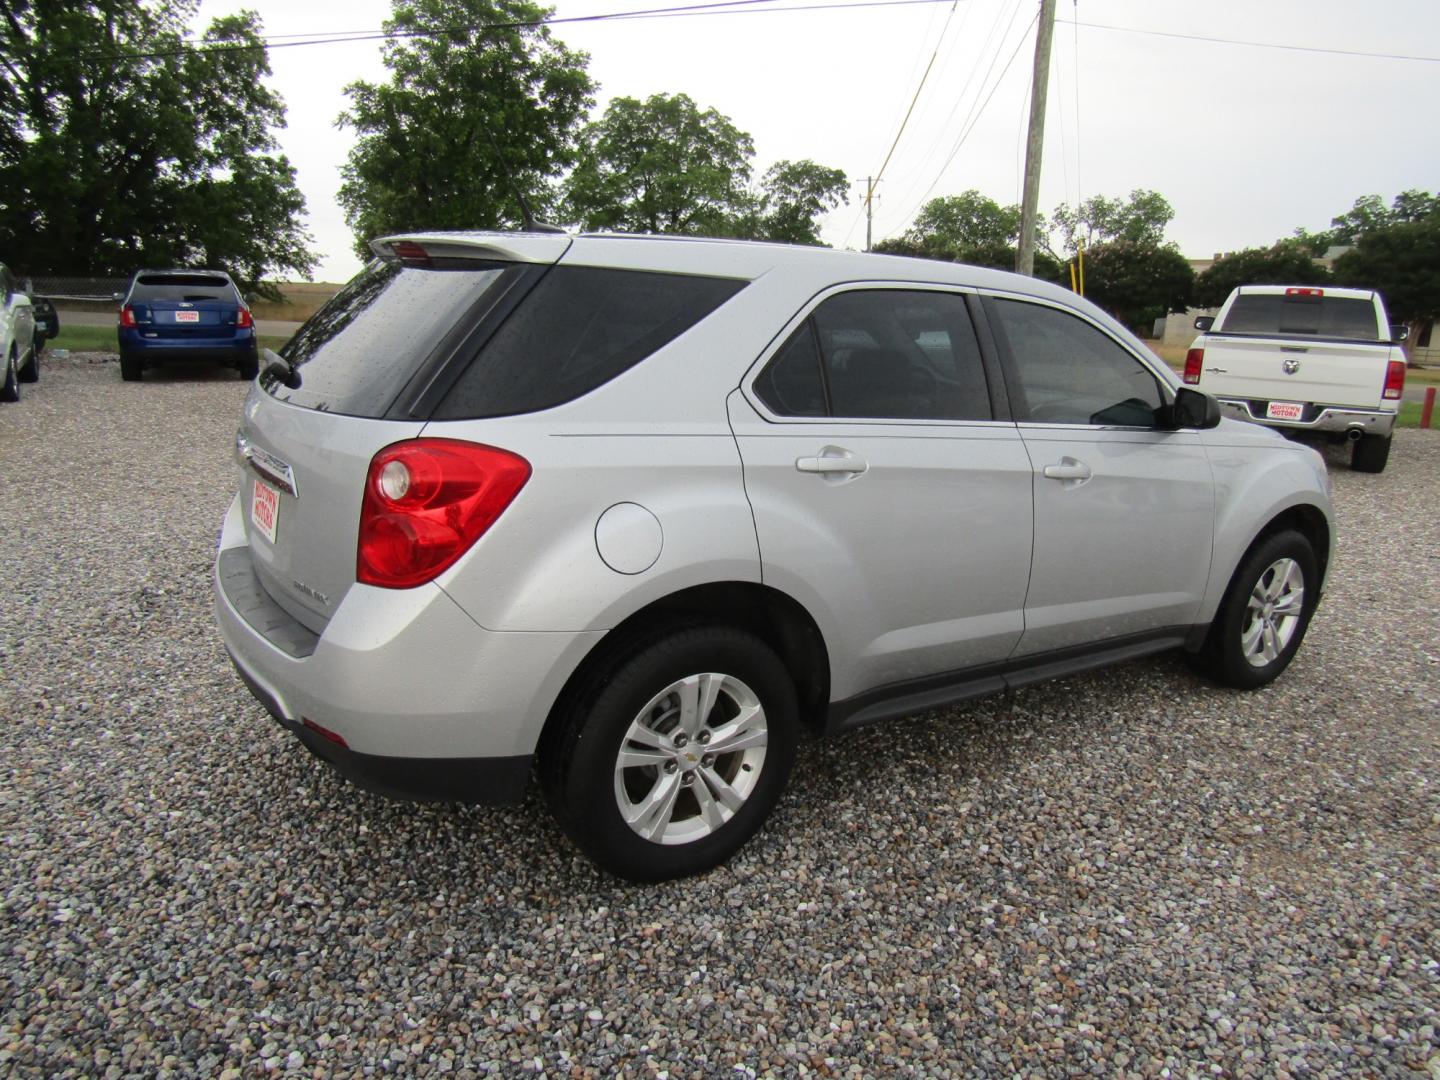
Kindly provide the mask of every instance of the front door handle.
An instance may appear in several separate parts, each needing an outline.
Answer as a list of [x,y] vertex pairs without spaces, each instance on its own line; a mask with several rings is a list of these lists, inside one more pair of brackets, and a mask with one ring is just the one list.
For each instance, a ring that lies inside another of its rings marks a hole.
[[1082,481],[1090,479],[1092,475],[1090,467],[1083,462],[1067,456],[1058,463],[1047,465],[1043,468],[1043,475],[1047,478],[1064,481]]
[[868,464],[865,460],[843,448],[834,446],[827,446],[822,448],[818,456],[798,458],[795,463],[796,469],[801,472],[816,473],[837,478],[859,475],[868,469]]

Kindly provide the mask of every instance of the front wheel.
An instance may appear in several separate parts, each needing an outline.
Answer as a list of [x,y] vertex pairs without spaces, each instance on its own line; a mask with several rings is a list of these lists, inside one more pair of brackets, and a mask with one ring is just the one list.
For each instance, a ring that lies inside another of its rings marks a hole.
[[0,380],[0,401],[7,402],[18,402],[20,398],[19,380],[16,365],[16,357],[13,347],[8,354],[5,363],[3,380]]
[[703,872],[725,861],[761,826],[780,796],[793,763],[798,735],[798,710],[793,682],[778,656],[756,636],[717,625],[675,631],[622,659],[590,700],[576,700],[556,721],[560,728],[542,752],[541,773],[549,803],[570,838],[601,867],[632,882],[659,881]]
[[30,383],[37,383],[39,379],[39,356],[42,349],[44,339],[37,337],[33,340],[29,359],[18,371],[19,382]]
[[1272,681],[1287,667],[1301,643],[1318,600],[1318,564],[1311,541],[1298,532],[1286,530],[1267,537],[1254,547],[1235,572],[1201,651],[1192,658],[1192,664],[1205,675],[1227,686],[1253,690]]

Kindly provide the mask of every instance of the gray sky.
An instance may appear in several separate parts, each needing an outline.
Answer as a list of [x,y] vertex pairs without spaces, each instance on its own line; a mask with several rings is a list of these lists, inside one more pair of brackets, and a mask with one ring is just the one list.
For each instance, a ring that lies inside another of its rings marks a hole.
[[[1040,202],[1042,211],[1095,194],[1121,196],[1138,187],[1159,190],[1176,208],[1168,236],[1191,258],[1270,242],[1300,225],[1319,230],[1361,194],[1440,188],[1440,63],[1253,47],[1103,29],[1099,26],[1326,49],[1440,57],[1440,4],[1433,0],[1207,0],[1202,4],[1146,0],[1059,0]],[[810,158],[860,179],[879,170],[926,65],[935,53],[934,66],[877,193],[874,239],[901,233],[925,198],[976,188],[1003,203],[1018,202],[1037,0],[959,0],[913,6],[735,14],[557,26],[555,36],[590,55],[600,109],[611,97],[680,92],[722,112],[755,138],[757,175],[779,158]],[[287,103],[289,125],[279,140],[297,169],[321,263],[317,279],[343,282],[359,268],[335,196],[353,133],[335,128],[349,81],[385,77],[377,42],[271,49],[272,85]],[[390,11],[389,0],[211,0],[202,4],[198,24],[241,7],[258,10],[267,36],[378,29]],[[826,220],[823,238],[835,246],[863,247],[865,230],[858,184],[850,201]],[[669,5],[635,0],[560,0],[557,15],[573,16]],[[778,7],[815,0],[773,0]]]

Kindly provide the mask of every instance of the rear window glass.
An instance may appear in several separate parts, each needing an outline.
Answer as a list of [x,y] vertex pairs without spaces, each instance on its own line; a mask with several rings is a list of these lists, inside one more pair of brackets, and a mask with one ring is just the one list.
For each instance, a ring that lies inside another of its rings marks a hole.
[[1378,322],[1373,302],[1368,299],[1331,297],[1242,294],[1236,298],[1220,330],[1224,332],[1284,335],[1298,335],[1378,341]]
[[156,274],[152,275],[139,275],[130,294],[131,301],[150,301],[154,300],[175,301],[216,300],[237,301],[239,296],[228,279],[214,275],[194,274]]
[[700,321],[740,290],[745,282],[728,279],[604,268],[558,266],[551,269],[478,354],[435,413],[436,419],[469,419],[534,412],[568,402],[604,384],[634,366]]
[[314,409],[370,418],[382,417],[434,349],[486,292],[495,287],[508,268],[516,264],[474,261],[420,267],[391,260],[375,260],[310,318],[280,351],[302,377],[300,389],[290,389],[273,376],[262,376],[262,386],[277,399]]

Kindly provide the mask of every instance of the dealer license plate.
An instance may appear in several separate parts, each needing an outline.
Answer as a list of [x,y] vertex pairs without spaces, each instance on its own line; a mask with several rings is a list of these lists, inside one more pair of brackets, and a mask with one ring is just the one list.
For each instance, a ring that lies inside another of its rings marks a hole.
[[1303,413],[1303,403],[1269,402],[1266,413],[1267,418],[1283,420],[1301,420]]
[[193,311],[181,310],[175,312],[175,321],[178,323],[198,323],[200,318],[199,311]]
[[276,539],[280,499],[280,491],[261,480],[255,479],[251,511],[251,520],[255,527],[273,544]]

